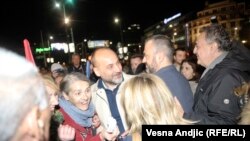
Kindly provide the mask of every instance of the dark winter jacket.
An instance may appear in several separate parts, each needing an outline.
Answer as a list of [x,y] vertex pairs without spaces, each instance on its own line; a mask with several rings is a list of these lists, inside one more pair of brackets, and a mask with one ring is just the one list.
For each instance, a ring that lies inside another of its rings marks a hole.
[[198,84],[194,98],[194,103],[193,110],[194,112],[190,114],[184,114],[184,118],[195,120],[199,120],[198,124],[235,124],[238,122],[237,120],[241,111],[241,98],[236,96],[233,91],[233,89],[239,86],[244,82],[249,82],[250,78],[250,51],[246,48],[240,44],[235,42],[232,44],[233,48],[222,61],[213,68],[208,71],[201,79]]

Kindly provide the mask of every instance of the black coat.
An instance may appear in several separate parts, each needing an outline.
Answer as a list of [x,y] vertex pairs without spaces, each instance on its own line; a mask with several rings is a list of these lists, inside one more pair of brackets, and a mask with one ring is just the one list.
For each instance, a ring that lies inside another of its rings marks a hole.
[[229,52],[227,56],[223,60],[223,61],[218,64],[212,69],[208,71],[205,75],[199,82],[194,96],[194,100],[193,113],[189,114],[184,114],[184,118],[195,120],[200,122],[196,124],[235,124],[238,122],[238,118],[241,111],[242,101],[241,103],[242,98],[238,97],[233,93],[233,89],[239,86],[244,82],[250,82],[250,53],[248,49],[242,46],[238,43],[234,42],[233,45],[233,50]]

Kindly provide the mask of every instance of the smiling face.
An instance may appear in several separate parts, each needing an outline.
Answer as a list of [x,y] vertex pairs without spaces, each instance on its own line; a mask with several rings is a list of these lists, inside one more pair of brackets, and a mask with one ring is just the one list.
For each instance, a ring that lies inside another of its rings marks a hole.
[[100,49],[102,50],[98,50],[95,55],[95,64],[93,68],[94,71],[97,76],[101,77],[101,78],[108,87],[110,87],[115,86],[119,84],[123,81],[122,74],[122,67],[120,62],[117,56],[113,51],[106,49]]
[[189,62],[184,62],[181,67],[181,72],[187,80],[189,80],[193,79],[193,78],[195,75],[194,71],[191,65],[189,64],[187,63]]
[[181,50],[177,50],[174,56],[174,59],[175,63],[180,64],[181,64],[184,59],[185,61],[187,54],[186,56],[186,51]]
[[213,60],[212,61],[214,53],[212,50],[212,44],[207,42],[205,37],[205,33],[203,33],[205,32],[201,33],[197,40],[196,45],[193,52],[195,53],[193,54],[196,54],[198,60],[197,63],[206,68],[206,67],[210,66],[209,65]]
[[85,81],[79,80],[78,80],[74,82],[70,86],[68,95],[64,95],[66,100],[68,100],[75,106],[80,109],[84,111],[88,110],[89,105],[91,98],[91,92],[89,83]]

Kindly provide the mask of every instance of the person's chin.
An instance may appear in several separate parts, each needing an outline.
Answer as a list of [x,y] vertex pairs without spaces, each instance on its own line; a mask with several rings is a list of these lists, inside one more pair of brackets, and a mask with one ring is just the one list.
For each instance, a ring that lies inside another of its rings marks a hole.
[[88,107],[82,107],[80,108],[83,112],[84,111],[88,110]]
[[55,106],[51,106],[50,109],[51,113],[52,112],[55,110]]
[[121,76],[117,77],[119,76],[115,77],[115,81],[114,82],[118,84],[122,82],[123,78],[122,80],[122,74]]
[[79,107],[78,108],[84,111],[86,111],[88,109],[89,105],[89,103],[87,102],[83,102],[85,103],[80,103]]

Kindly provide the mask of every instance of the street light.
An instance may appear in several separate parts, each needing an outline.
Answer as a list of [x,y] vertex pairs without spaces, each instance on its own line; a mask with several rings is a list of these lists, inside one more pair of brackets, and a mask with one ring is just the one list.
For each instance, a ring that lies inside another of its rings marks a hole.
[[[70,57],[71,59],[70,52],[70,46],[68,38],[69,37],[68,34],[67,25],[71,24],[70,23],[70,21],[69,17],[66,16],[66,12],[65,3],[68,3],[73,4],[73,0],[61,0],[61,2],[60,2],[62,5],[63,15],[65,27],[66,32],[67,36],[67,43],[68,49],[69,63],[70,61]],[[73,32],[73,28],[71,26],[70,29],[71,40],[73,44],[71,47],[75,48],[75,47]],[[60,6],[59,2],[56,2],[55,6],[56,8],[60,8]],[[75,50],[74,48],[74,53],[75,51]]]
[[69,24],[69,18],[66,17],[64,20],[64,22],[66,25]]
[[[65,2],[69,3],[73,3],[73,0],[68,0],[64,1],[66,0],[61,0],[62,5],[63,15],[64,23],[66,26],[70,24],[70,20],[68,16],[67,18],[65,6]],[[74,42],[73,29],[74,28],[70,27],[70,31],[72,43],[74,44]],[[60,3],[58,2],[56,2],[55,5],[56,8],[60,8]]]
[[121,41],[121,45],[123,45],[124,41],[123,40],[123,36],[122,25],[120,19],[116,17],[115,19],[114,17],[114,20],[115,24],[119,24],[120,30]]
[[51,39],[49,40],[53,40],[53,36],[48,37]]

